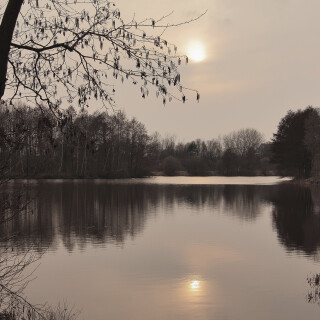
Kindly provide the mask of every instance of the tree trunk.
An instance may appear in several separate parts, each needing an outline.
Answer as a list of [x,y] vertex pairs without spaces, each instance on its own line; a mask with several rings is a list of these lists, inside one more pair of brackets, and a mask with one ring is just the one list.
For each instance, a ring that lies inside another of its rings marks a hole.
[[[64,137],[62,136],[61,152],[60,162],[60,166],[59,171],[60,175],[62,175],[63,162],[64,156]],[[63,136],[63,133],[62,134]]]
[[0,27],[0,42],[1,46],[0,55],[0,99],[3,97],[5,90],[6,77],[7,73],[8,57],[10,50],[11,43],[14,30],[16,23],[21,7],[23,3],[23,0],[9,0],[5,11],[3,17]]

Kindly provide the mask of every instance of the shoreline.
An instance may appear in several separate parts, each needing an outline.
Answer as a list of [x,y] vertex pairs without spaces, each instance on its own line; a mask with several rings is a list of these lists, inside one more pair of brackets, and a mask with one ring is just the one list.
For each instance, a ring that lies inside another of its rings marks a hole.
[[312,178],[303,179],[299,179],[295,178],[290,181],[290,183],[292,183],[302,185],[319,185],[320,187],[320,178],[318,177],[310,177]]
[[213,171],[208,171],[208,173],[204,175],[191,175],[186,171],[180,171],[176,171],[174,175],[168,175],[164,174],[164,171],[154,171],[149,174],[145,175],[133,176],[120,175],[100,176],[99,175],[95,176],[73,176],[61,175],[53,176],[49,175],[19,176],[3,177],[2,180],[91,180],[97,179],[106,180],[114,180],[135,179],[142,179],[154,177],[196,177],[200,178],[209,177],[252,177],[276,177],[274,176],[281,177],[276,174],[270,174],[264,175],[266,174],[244,175],[226,175],[218,174]]
[[[263,177],[267,178],[270,177],[280,177],[280,175],[195,175],[183,174],[167,175],[159,173],[151,173],[153,174],[142,176],[134,176],[112,177],[95,176],[79,177],[57,176],[39,176],[17,177],[5,177],[1,179],[4,180],[60,180],[115,180],[138,179],[143,179],[157,177],[164,177],[168,178],[179,177],[184,177],[188,178],[190,177],[205,178],[220,177],[231,178],[248,177],[246,178]],[[282,177],[280,178],[288,178],[286,177]]]

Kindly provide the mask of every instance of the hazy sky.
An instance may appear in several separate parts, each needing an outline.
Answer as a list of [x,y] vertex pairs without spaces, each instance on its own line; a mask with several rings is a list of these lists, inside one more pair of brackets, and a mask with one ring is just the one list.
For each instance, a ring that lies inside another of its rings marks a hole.
[[264,134],[266,139],[270,139],[280,119],[290,109],[303,108],[308,105],[320,106],[320,18],[320,0],[212,0],[164,0],[160,1],[142,0],[119,0],[115,2],[122,11],[122,16],[131,18],[134,12],[138,18],[149,17],[158,18],[174,10],[174,14],[167,21],[176,22],[189,19],[208,9],[208,13],[201,19],[188,25],[169,30],[164,34],[168,40],[178,45],[180,53],[184,53],[190,42],[197,40],[205,46],[206,60],[196,63],[192,62],[182,69],[182,79],[186,85],[198,89],[202,97],[199,104],[192,94],[186,104],[173,102],[163,106],[161,100],[152,95],[143,100],[138,89],[126,85],[122,87],[117,97],[119,106],[123,108],[129,116],[135,116],[146,125],[149,132],[158,131],[162,134],[175,134],[181,140],[199,138],[208,139],[230,131],[246,127],[253,127],[258,129]]

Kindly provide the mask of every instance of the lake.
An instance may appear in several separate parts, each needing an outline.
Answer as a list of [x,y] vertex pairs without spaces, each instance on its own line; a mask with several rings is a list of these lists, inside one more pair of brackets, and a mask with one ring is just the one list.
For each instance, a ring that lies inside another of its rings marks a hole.
[[29,215],[17,217],[0,231],[8,236],[17,235],[9,241],[13,249],[22,254],[30,249],[42,255],[39,265],[25,291],[30,302],[54,304],[66,302],[69,307],[80,311],[79,319],[143,320],[214,319],[218,320],[279,319],[320,319],[320,307],[317,301],[306,301],[311,289],[306,278],[320,272],[320,189],[285,183],[275,177],[230,178],[216,177],[159,177],[154,178],[123,180],[55,180],[29,181],[24,188],[30,193]]

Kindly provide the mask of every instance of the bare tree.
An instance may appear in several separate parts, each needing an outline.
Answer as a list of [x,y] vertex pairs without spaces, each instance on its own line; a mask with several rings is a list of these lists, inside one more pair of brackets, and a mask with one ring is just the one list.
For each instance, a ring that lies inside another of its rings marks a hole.
[[231,133],[223,137],[224,147],[226,149],[231,149],[237,154],[241,156],[245,156],[250,150],[256,151],[263,141],[263,135],[255,129],[248,128],[246,129],[242,129]]
[[222,149],[221,142],[217,139],[212,139],[208,141],[207,142],[207,151],[205,155],[206,159],[209,161],[211,169],[216,170],[217,168],[217,163],[221,157],[222,155]]
[[[11,102],[24,98],[39,106],[46,105],[53,111],[60,115],[60,105],[77,101],[80,107],[88,106],[91,98],[99,100],[105,105],[115,106],[114,98],[115,90],[112,77],[122,82],[127,81],[139,86],[143,99],[149,94],[149,87],[155,86],[157,96],[161,95],[164,103],[174,98],[186,102],[185,89],[180,83],[180,75],[178,68],[184,59],[188,63],[187,56],[178,56],[176,46],[167,42],[162,36],[167,28],[180,26],[197,19],[201,16],[180,23],[170,24],[165,22],[168,15],[156,20],[150,18],[138,22],[134,16],[128,23],[122,19],[120,11],[113,2],[106,0],[9,0],[0,9],[1,18],[0,33],[0,99],[5,97]],[[175,93],[167,88],[172,85],[176,87]],[[196,99],[200,98],[196,91]]]

